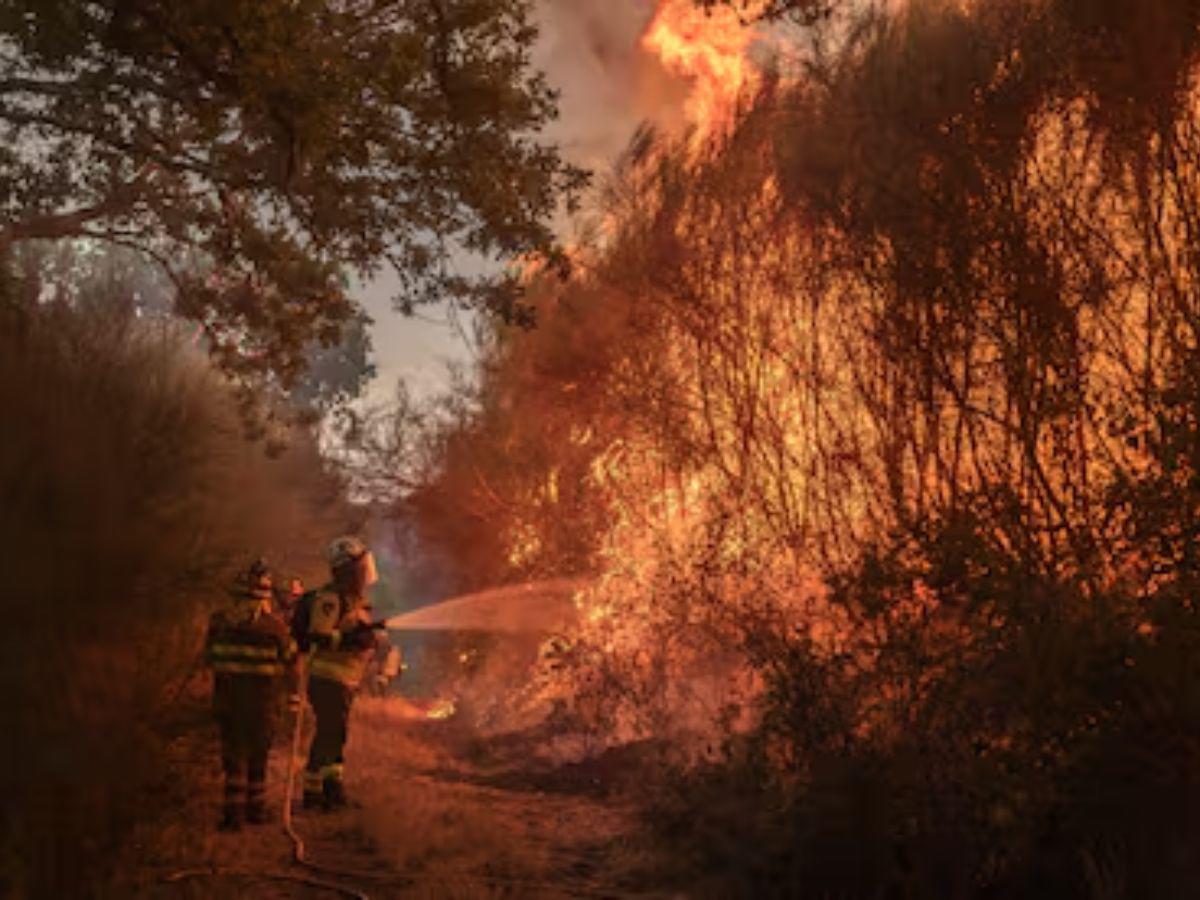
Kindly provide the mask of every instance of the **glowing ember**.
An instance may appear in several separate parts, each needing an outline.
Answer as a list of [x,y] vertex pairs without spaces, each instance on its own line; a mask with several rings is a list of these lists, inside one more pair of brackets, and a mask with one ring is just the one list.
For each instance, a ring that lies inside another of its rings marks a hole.
[[669,71],[688,80],[692,88],[684,107],[685,116],[701,135],[728,124],[739,96],[754,91],[761,77],[746,53],[754,36],[732,9],[721,7],[706,12],[696,7],[692,0],[659,0],[659,5],[642,38],[642,46],[658,57]]
[[455,701],[451,699],[444,699],[438,701],[431,706],[426,715],[428,719],[435,720],[445,720],[450,718],[456,713],[457,709]]

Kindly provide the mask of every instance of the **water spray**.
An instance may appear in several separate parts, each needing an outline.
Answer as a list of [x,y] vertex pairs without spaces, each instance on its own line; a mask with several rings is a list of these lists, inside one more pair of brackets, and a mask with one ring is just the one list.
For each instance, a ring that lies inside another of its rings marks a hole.
[[[506,634],[551,634],[565,630],[575,621],[577,612],[572,600],[583,581],[563,578],[528,582],[460,595],[371,623],[367,627],[397,631],[467,631]],[[296,865],[317,874],[346,880],[393,885],[433,880],[418,873],[399,873],[389,876],[322,865],[308,859],[304,840],[294,827],[292,809],[304,720],[304,703],[294,714],[282,813],[282,826],[293,847],[292,859]],[[168,883],[223,876],[288,882],[326,890],[356,900],[367,900],[369,894],[346,884],[294,873],[263,871],[237,868],[213,867],[178,870],[165,878]],[[463,872],[455,876],[491,885],[522,889],[547,889],[550,884]],[[454,700],[442,699],[426,710],[426,718],[433,720],[452,718],[457,708]],[[607,896],[573,885],[571,892],[581,896]]]
[[576,609],[571,600],[583,581],[565,578],[536,581],[489,589],[457,596],[388,618],[379,624],[396,631],[467,631],[520,634],[559,632],[575,621]]
[[[573,599],[583,581],[563,578],[520,583],[459,595],[388,618],[381,623],[391,631],[416,633],[425,632],[461,632],[499,634],[514,636],[544,636],[565,631],[576,621],[577,612]],[[425,709],[423,717],[430,721],[443,721],[454,717],[460,711],[457,699],[443,697]]]

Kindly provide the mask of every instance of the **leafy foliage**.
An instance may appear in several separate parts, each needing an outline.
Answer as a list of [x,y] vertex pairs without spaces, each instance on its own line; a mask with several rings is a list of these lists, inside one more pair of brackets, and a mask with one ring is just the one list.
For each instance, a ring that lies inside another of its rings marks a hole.
[[340,482],[328,473],[311,436],[298,430],[289,435],[290,453],[272,459],[243,437],[241,414],[227,384],[175,323],[136,318],[106,295],[78,302],[25,303],[18,285],[7,282],[8,295],[0,300],[0,413],[8,424],[0,451],[0,540],[5,548],[5,586],[0,602],[7,625],[0,641],[0,690],[19,701],[8,705],[0,784],[0,893],[13,896],[77,896],[97,894],[129,828],[149,821],[180,792],[195,789],[164,768],[163,749],[185,713],[171,704],[201,645],[204,614],[224,598],[232,571],[258,553],[310,580],[324,575],[324,543],[349,525]]
[[387,266],[399,281],[398,304],[405,310],[432,298],[479,302],[512,313],[512,286],[504,279],[458,276],[450,262],[456,247],[485,256],[555,255],[547,219],[584,178],[535,137],[554,112],[554,95],[528,64],[534,35],[526,0],[446,0],[337,3],[324,0],[237,0],[40,3],[15,0],[0,5],[0,124],[6,148],[0,156],[0,245],[36,238],[87,237],[137,249],[157,261],[175,282],[177,310],[203,325],[216,359],[227,371],[246,380],[270,371],[288,387],[301,373],[310,341],[330,346],[356,314],[342,281],[348,270],[367,277]]
[[318,413],[341,407],[361,395],[367,384],[375,376],[375,368],[371,360],[372,343],[368,331],[370,319],[360,312],[343,327],[340,339],[336,344],[326,347],[317,344],[311,347],[304,373],[288,393],[289,400],[302,408]]

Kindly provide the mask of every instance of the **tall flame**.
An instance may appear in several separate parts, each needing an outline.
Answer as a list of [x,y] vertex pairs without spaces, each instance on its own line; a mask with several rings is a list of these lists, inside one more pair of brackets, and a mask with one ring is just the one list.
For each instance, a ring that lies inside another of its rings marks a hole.
[[730,123],[738,97],[757,88],[761,76],[747,53],[754,35],[731,8],[719,7],[706,11],[697,7],[693,0],[658,0],[658,6],[641,39],[642,48],[657,56],[668,71],[687,80],[692,88],[683,108],[687,120],[703,135]]

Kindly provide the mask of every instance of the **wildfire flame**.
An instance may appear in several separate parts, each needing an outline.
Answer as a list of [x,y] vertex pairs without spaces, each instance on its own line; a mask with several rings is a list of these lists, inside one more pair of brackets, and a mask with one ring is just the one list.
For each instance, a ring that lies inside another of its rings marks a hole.
[[668,71],[687,80],[692,87],[684,106],[685,117],[702,136],[729,123],[739,96],[755,90],[761,79],[760,72],[746,54],[754,36],[731,8],[719,7],[706,11],[699,8],[690,0],[659,0],[658,6],[641,39],[642,48],[657,56]]
[[426,715],[429,720],[445,720],[450,718],[457,712],[457,706],[454,700],[450,699],[444,699],[436,702],[428,711]]

